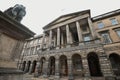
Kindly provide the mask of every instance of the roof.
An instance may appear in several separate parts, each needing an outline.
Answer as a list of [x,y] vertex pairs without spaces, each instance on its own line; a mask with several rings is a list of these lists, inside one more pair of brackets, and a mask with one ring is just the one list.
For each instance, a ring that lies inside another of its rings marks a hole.
[[106,18],[112,16],[119,14],[120,14],[120,9],[119,9],[109,12],[96,16],[91,19],[94,21],[95,21]]
[[[26,37],[26,39],[31,37],[35,35],[35,33],[33,32],[25,26],[18,22],[13,19],[7,15],[5,14],[1,11],[0,12],[0,19],[5,22],[0,22],[1,25],[2,23],[3,27],[9,28],[8,27],[12,29],[14,28],[15,29],[19,31],[18,33],[24,36],[24,40]],[[12,32],[13,32],[13,31],[12,30]],[[21,32],[20,33],[20,31],[21,31]]]
[[[75,17],[75,16],[82,15],[82,14],[89,13],[90,14],[90,10],[88,9],[88,10],[83,10],[84,11],[74,12],[75,13],[65,14],[65,15],[63,15],[52,21],[53,21],[46,25],[45,27],[42,28],[45,29],[48,28],[50,26],[54,25],[58,23],[57,21],[64,17],[65,18],[66,17],[66,19],[65,20],[61,20],[60,22],[64,21],[71,18],[71,17],[68,16],[72,16],[73,17],[73,16]],[[67,18],[68,17],[68,18]],[[56,22],[56,23],[55,23]]]

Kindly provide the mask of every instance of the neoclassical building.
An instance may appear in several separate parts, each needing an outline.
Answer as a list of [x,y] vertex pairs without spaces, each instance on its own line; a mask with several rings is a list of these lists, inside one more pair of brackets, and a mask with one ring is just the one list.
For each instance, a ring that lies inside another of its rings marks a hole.
[[119,9],[114,11],[113,11],[100,15],[91,18],[90,11],[91,10],[86,10],[65,15],[63,15],[59,17],[44,27],[43,26],[44,32],[44,33],[27,40],[24,46],[21,56],[19,64],[19,69],[23,70],[25,74],[33,75],[34,77],[47,79],[54,80],[120,80],[120,11]]

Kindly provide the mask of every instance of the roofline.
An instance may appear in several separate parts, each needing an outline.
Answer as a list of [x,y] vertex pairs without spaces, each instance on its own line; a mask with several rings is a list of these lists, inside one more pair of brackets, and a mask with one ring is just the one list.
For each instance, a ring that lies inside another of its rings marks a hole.
[[22,24],[13,19],[7,15],[5,14],[1,11],[0,12],[0,17],[7,21],[8,22],[13,25],[16,25],[14,26],[25,32],[30,36],[31,36],[31,37],[35,35],[35,33],[33,32],[28,28]]
[[41,35],[37,35],[28,39],[25,40],[30,41],[31,41],[31,40],[43,37],[43,34],[39,34]]
[[90,15],[91,17],[90,9],[86,9],[88,10],[84,10],[80,11],[67,14],[59,16],[59,17],[49,23],[45,26],[42,28],[45,29],[49,26],[52,24],[50,23],[52,23],[63,17],[70,16],[71,15],[75,15],[82,12],[88,12]]
[[111,11],[97,16],[93,17],[92,18],[93,21],[95,21],[106,18],[106,17],[113,16],[119,14],[120,14],[120,9],[116,9],[118,10]]

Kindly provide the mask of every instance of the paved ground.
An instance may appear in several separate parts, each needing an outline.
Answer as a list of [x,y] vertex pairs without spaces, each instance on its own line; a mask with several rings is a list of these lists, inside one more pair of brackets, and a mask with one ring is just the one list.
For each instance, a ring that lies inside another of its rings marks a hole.
[[[52,76],[48,78],[44,78],[41,76],[37,78],[34,78],[33,73],[32,75],[26,74],[25,73],[23,77],[25,78],[22,80],[55,80],[53,76],[52,78]],[[73,79],[75,80],[106,80],[102,77],[95,77],[91,79],[78,78]],[[60,78],[59,80],[68,80],[68,78],[66,77],[62,77],[64,78]]]

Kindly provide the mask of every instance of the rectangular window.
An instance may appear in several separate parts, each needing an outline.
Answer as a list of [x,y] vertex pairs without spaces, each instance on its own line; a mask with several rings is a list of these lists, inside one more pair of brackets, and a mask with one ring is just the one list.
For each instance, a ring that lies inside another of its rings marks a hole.
[[113,26],[114,25],[118,24],[118,21],[114,18],[110,19],[110,20]]
[[112,43],[112,41],[110,37],[108,32],[103,32],[105,33],[101,33],[102,38],[103,36],[104,43],[108,44],[106,43]]
[[104,28],[104,26],[103,22],[98,22],[97,24],[99,29]]

